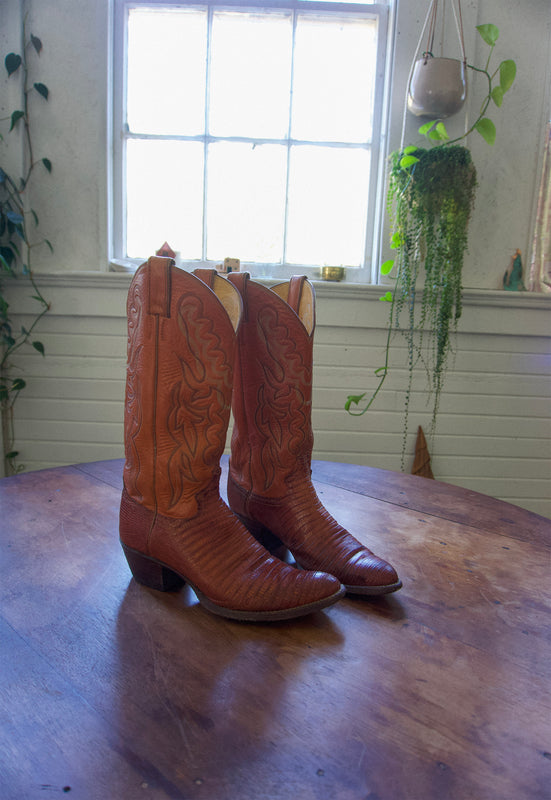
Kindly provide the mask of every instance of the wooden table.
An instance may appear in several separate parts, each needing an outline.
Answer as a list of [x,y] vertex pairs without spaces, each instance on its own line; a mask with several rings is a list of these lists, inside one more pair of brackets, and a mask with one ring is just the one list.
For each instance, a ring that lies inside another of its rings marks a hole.
[[328,509],[360,539],[395,564],[405,585],[399,593],[380,599],[347,598],[330,609],[295,621],[265,624],[237,623],[213,616],[200,607],[190,589],[167,595],[140,587],[132,580],[117,538],[122,461],[110,461],[46,470],[0,480],[0,553],[2,567],[0,625],[0,796],[5,800],[33,800],[67,795],[80,800],[119,800],[185,798],[205,800],[521,800],[551,797],[551,715],[549,690],[549,553],[551,523],[542,517],[475,493],[428,480],[364,467],[318,462],[314,465],[315,484]]

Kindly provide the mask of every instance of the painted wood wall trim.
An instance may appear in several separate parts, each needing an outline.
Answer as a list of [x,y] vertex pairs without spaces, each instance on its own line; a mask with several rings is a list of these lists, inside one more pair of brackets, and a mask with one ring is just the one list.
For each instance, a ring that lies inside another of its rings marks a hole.
[[[550,327],[551,296],[466,289],[453,371],[449,373],[436,439],[431,446],[434,474],[440,479],[510,501],[551,517],[551,384]],[[61,274],[37,275],[41,288],[53,305],[36,335],[46,346],[46,359],[29,349],[17,359],[28,386],[16,405],[16,433],[22,461],[28,469],[121,456],[126,335],[125,302],[131,275],[115,273]],[[359,420],[343,411],[346,395],[374,388],[374,370],[381,362],[386,334],[388,307],[379,301],[381,287],[320,283],[316,283],[317,305],[314,394],[315,458],[367,464],[388,469],[400,469],[402,415],[406,373],[406,353],[398,337],[393,344],[392,372],[375,406]],[[410,434],[407,445],[409,467],[418,423],[427,429],[429,416],[424,385],[414,386]],[[33,303],[30,289],[21,279],[10,286],[11,307],[21,309],[20,324],[27,324]]]
[[[41,273],[36,276],[39,283],[45,288],[49,286],[61,288],[113,288],[127,289],[132,277],[131,273],[124,272],[76,271],[72,272],[62,271],[58,272]],[[498,290],[465,288],[463,293],[465,304],[497,305],[510,308],[530,306],[551,309],[551,294],[524,292],[510,292]],[[382,286],[344,282],[331,282],[315,281],[316,293],[321,296],[335,298],[355,296],[362,298],[380,299]],[[275,282],[266,279],[266,283]],[[257,279],[263,283],[264,278]]]

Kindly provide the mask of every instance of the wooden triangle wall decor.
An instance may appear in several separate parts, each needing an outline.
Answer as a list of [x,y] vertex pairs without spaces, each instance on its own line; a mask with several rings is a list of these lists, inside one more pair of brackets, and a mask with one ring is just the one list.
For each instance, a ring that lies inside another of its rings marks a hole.
[[415,454],[412,470],[412,474],[427,478],[434,479],[434,476],[431,467],[431,459],[424,433],[422,427],[419,425],[416,443]]

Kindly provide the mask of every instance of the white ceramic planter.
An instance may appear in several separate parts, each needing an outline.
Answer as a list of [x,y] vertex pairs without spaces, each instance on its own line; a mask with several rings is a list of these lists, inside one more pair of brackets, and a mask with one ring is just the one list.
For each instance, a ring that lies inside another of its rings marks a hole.
[[425,57],[416,61],[411,78],[408,95],[408,110],[416,116],[427,116],[440,119],[448,117],[458,112],[462,107],[467,96],[467,84],[465,62],[454,59],[435,57]]

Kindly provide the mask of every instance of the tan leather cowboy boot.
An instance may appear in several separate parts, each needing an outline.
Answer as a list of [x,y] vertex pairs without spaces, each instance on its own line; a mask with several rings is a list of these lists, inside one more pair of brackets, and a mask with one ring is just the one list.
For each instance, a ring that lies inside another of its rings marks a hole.
[[125,410],[125,450],[124,485],[120,514],[120,541],[136,581],[163,592],[189,582],[202,605],[216,614],[240,620],[278,620],[299,616],[332,605],[345,592],[337,578],[317,572],[301,572],[270,555],[239,522],[219,496],[220,459],[225,443],[230,411],[236,330],[241,312],[240,296],[233,286],[213,271],[197,271],[201,278],[175,268],[171,259],[153,257],[136,272],[128,296],[128,359]]
[[392,566],[373,554],[333,519],[318,499],[311,481],[311,458],[313,443],[311,415],[313,341],[315,322],[314,290],[307,278],[295,278],[269,289],[250,280],[247,273],[232,273],[228,278],[241,292],[244,307],[243,317],[238,335],[238,352],[232,405],[234,418],[228,485],[228,500],[230,507],[255,536],[273,551],[282,543],[290,550],[299,565],[306,569],[320,569],[336,576],[351,594],[380,595],[395,591],[402,585]]

